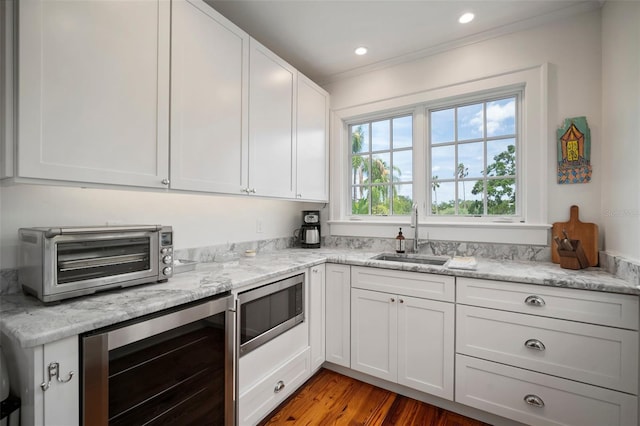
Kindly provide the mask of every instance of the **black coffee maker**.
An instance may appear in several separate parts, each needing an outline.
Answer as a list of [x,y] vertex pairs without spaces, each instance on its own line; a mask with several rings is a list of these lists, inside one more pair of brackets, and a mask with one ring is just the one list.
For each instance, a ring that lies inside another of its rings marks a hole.
[[321,236],[320,231],[320,227],[319,210],[314,210],[312,211],[303,211],[303,222],[299,234],[300,246],[303,248],[320,248],[320,240]]

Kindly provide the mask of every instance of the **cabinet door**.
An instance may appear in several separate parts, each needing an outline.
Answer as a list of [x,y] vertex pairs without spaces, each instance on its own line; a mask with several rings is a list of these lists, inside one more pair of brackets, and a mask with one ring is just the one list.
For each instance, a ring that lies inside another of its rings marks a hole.
[[350,367],[350,341],[351,337],[350,332],[350,266],[346,265],[330,264],[326,264],[326,281],[325,285],[326,313],[326,330],[325,334],[326,338],[326,360],[333,363],[346,367]]
[[241,189],[246,187],[247,173],[247,154],[248,52],[249,36],[201,0],[179,0],[172,2],[172,19],[171,40],[172,46],[171,73],[171,187],[177,189],[230,193],[239,193]]
[[297,131],[297,141],[296,145],[297,155],[296,167],[297,171],[297,184],[296,197],[301,199],[308,200],[326,201],[328,197],[328,145],[327,140],[328,130],[328,94],[314,83],[302,75],[298,73],[297,121],[296,125]]
[[55,378],[51,380],[50,387],[44,392],[38,387],[35,392],[43,392],[44,396],[43,404],[45,425],[67,425],[71,426],[79,424],[80,401],[79,384],[79,357],[78,336],[72,336],[56,342],[45,344],[43,348],[43,359],[45,380],[50,363],[58,362],[60,379],[67,380],[72,370],[74,374],[67,383],[58,382]]
[[453,401],[454,377],[454,304],[403,296],[399,296],[398,313],[398,383],[434,395]]
[[313,371],[320,367],[325,360],[325,264],[315,266],[311,268],[309,287],[310,299],[309,305],[310,305],[309,313],[311,357],[311,370]]
[[166,1],[58,1],[27,0],[19,2],[19,56],[18,175],[22,177],[154,187],[164,187],[163,180],[168,178],[169,48],[170,4]]
[[249,189],[258,195],[291,198],[295,197],[295,172],[294,161],[296,157],[295,142],[295,121],[294,121],[297,73],[295,69],[253,39],[250,41],[249,102]]
[[353,369],[393,382],[397,382],[397,324],[398,300],[396,295],[353,288],[351,292],[351,333],[352,337],[351,360],[351,365]]

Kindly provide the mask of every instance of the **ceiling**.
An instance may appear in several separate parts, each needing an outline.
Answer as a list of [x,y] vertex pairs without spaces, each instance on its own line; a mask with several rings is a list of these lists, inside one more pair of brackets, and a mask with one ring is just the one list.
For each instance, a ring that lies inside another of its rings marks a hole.
[[[473,1],[451,0],[288,0],[284,1],[266,0],[207,0],[218,11],[306,75],[321,84],[396,63],[431,54],[435,52],[540,24],[549,21],[600,7],[601,1],[551,0],[477,0]],[[477,18],[464,26],[456,21],[463,12],[473,12]],[[370,51],[366,56],[355,56],[354,48],[365,45]]]

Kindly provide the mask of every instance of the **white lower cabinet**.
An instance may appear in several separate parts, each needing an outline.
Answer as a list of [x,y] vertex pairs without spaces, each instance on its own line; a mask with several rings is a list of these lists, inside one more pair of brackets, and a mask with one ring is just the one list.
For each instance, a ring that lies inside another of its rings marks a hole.
[[357,287],[368,287],[368,280],[361,277],[377,276],[375,288],[387,288],[391,290],[405,284],[411,275],[425,280],[430,276],[423,274],[412,274],[394,278],[394,271],[375,270],[370,272],[368,268],[352,267],[351,309],[351,368],[355,370],[446,399],[453,400],[454,362],[454,304],[445,302],[414,297],[401,294],[370,290]]
[[637,396],[627,394],[501,364],[458,354],[456,358],[456,401],[460,403],[527,424],[536,425],[624,426],[637,425]]
[[518,421],[534,425],[623,426],[638,424],[638,296],[611,294],[565,288],[557,288],[466,278],[457,278],[456,357],[456,402],[467,405]]
[[311,370],[314,371],[320,368],[325,359],[325,264],[310,267],[309,286],[309,328],[309,336],[311,351]]
[[351,343],[350,324],[350,295],[351,269],[350,265],[330,264],[326,264],[326,281],[325,285],[326,313],[326,344],[325,349],[326,361],[349,368],[351,359],[350,350]]
[[251,386],[241,392],[239,399],[239,425],[255,425],[307,380],[310,374],[310,349],[306,348],[296,354],[266,376]]
[[[73,336],[42,345],[24,349],[3,335],[2,340],[3,344],[2,349],[7,359],[12,387],[21,399],[21,426],[61,425],[72,426],[80,424],[79,345],[78,336]],[[49,378],[49,371],[54,376]],[[58,376],[54,375],[57,368]]]

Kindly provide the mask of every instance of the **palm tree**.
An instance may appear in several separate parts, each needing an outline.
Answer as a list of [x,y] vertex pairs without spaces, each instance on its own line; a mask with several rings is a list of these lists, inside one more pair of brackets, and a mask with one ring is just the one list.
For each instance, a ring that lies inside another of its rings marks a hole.
[[[353,155],[361,152],[364,142],[364,138],[362,125],[359,125],[352,133],[352,159],[353,181],[354,184],[362,185],[363,181],[363,170],[369,169],[366,161],[364,161],[362,156],[357,155]],[[353,200],[358,199],[355,185],[353,191]],[[360,185],[360,199],[363,195],[363,187]]]
[[469,172],[469,170],[463,163],[459,163],[457,167],[456,173],[458,180],[459,178],[462,182],[463,192],[463,204],[466,208],[466,199],[465,182],[463,179],[468,176]]
[[441,187],[440,186],[438,178],[437,174],[436,176],[432,176],[431,186],[434,193],[435,209],[435,213],[438,214],[437,192],[437,188]]

